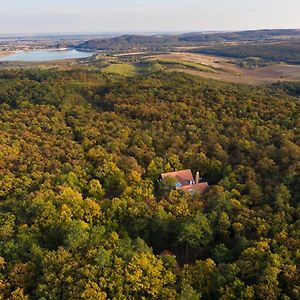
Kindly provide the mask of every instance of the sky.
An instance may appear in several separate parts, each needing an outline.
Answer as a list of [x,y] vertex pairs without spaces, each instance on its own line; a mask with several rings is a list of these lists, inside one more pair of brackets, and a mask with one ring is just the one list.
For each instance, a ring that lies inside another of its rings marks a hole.
[[276,28],[300,28],[300,0],[175,0],[53,0],[0,0],[0,34],[23,33],[57,33],[62,32],[66,33],[85,32],[174,32],[210,31],[228,31],[249,29]]

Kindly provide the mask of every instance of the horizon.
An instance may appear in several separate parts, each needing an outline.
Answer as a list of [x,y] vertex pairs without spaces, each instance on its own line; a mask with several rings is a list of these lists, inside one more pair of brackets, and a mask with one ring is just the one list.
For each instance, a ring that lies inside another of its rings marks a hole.
[[130,0],[125,3],[120,0],[111,0],[108,4],[106,1],[88,0],[84,1],[78,0],[46,0],[42,2],[35,0],[29,0],[25,2],[20,0],[11,0],[2,4],[0,15],[0,28],[7,28],[1,34],[10,34],[67,33],[132,32],[182,32],[233,31],[256,30],[262,28],[300,28],[300,20],[297,15],[300,10],[300,4],[298,0],[290,0],[288,5],[278,0],[254,0],[250,3],[236,0],[227,0],[225,4],[223,0],[212,0],[208,3],[203,0],[187,0],[183,3],[178,0],[154,0],[150,2],[143,0]]
[[160,34],[163,35],[180,34],[199,33],[208,34],[212,33],[231,32],[257,31],[270,30],[300,30],[300,26],[299,28],[254,28],[235,30],[197,30],[175,31],[117,31],[98,31],[91,32],[87,31],[59,32],[18,32],[6,33],[0,32],[0,37],[27,37],[52,36],[50,35],[56,36],[71,35],[69,36],[82,35],[106,35],[110,36],[114,35],[118,36],[123,35],[156,35]]

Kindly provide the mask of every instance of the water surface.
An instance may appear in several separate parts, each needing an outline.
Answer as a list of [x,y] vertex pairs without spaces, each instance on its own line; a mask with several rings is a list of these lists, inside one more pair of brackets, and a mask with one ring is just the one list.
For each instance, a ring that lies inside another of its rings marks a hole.
[[35,62],[39,62],[56,60],[73,59],[83,58],[92,56],[95,53],[89,52],[85,52],[73,50],[33,50],[31,51],[18,51],[12,54],[5,56],[0,57],[0,61],[7,61],[11,62],[14,61]]

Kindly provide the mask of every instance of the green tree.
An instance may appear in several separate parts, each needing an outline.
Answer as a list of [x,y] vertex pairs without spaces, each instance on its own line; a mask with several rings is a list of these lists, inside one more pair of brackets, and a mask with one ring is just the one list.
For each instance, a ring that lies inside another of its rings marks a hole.
[[202,247],[207,246],[212,239],[212,230],[210,226],[209,222],[206,216],[202,212],[197,212],[195,216],[187,219],[183,224],[179,234],[178,241],[186,245],[186,262],[190,261],[189,260],[189,247],[195,249],[202,246]]

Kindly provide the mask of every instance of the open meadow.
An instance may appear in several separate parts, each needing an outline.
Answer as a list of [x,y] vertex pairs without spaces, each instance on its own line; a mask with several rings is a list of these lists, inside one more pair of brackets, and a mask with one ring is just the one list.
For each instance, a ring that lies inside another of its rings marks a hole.
[[[168,68],[171,71],[179,71],[204,77],[230,82],[256,84],[268,84],[280,81],[296,81],[300,80],[300,65],[276,64],[263,67],[257,67],[253,69],[247,69],[238,65],[238,60],[233,58],[225,58],[212,55],[181,52],[167,54],[153,55],[147,59],[160,62],[165,61],[173,62],[173,66]],[[187,68],[187,65],[193,65],[197,67]]]

